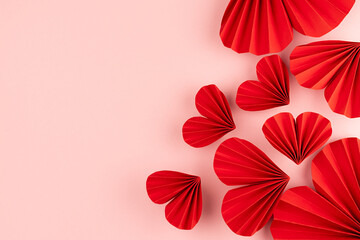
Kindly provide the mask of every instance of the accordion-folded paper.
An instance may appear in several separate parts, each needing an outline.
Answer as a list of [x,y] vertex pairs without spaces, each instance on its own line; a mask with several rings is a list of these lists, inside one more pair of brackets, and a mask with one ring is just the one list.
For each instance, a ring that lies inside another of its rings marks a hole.
[[311,112],[306,112],[299,115],[295,120],[291,113],[283,112],[285,113],[280,113],[268,119],[264,124],[262,129],[265,136],[272,146],[282,153],[297,164],[299,164],[308,156],[313,153],[326,143],[326,142],[330,137],[332,133],[331,124],[329,120],[319,114]]
[[250,80],[244,82],[239,86],[236,99],[236,103],[241,109],[249,111],[255,111],[268,109],[289,104],[289,78],[287,68],[286,66],[278,55],[273,55],[262,58],[258,63],[256,67],[256,70],[258,81]]
[[150,175],[147,180],[146,185],[148,195],[153,202],[158,204],[162,204],[169,202],[166,206],[165,211],[165,216],[169,223],[178,228],[187,230],[191,229],[196,225],[200,218],[202,210],[202,203],[201,182],[200,177],[173,171],[159,171]]
[[331,143],[324,147],[314,159],[312,163],[312,176],[316,192],[308,187],[298,187],[286,191],[276,209],[274,213],[274,220],[271,226],[271,231],[275,240],[291,239],[328,240],[334,240],[347,239],[351,240],[360,239],[360,189],[359,185],[360,179],[360,140],[356,138],[346,138]]
[[250,236],[263,227],[269,220],[277,203],[289,180],[289,177],[259,149],[254,145],[246,140],[235,138],[230,138],[222,143],[217,149],[214,160],[214,169],[216,174],[223,183],[229,186],[241,186],[228,191],[223,200],[222,207],[222,215],[226,223],[232,231],[239,235]]
[[293,39],[293,28],[302,34],[314,37],[319,37],[327,33],[338,26],[351,9],[356,0],[271,0],[266,1],[262,0],[231,0],[225,11],[221,24],[220,35],[224,45],[239,53],[249,52],[258,55],[279,52],[283,50]]
[[314,42],[309,44],[296,47],[291,54],[290,59],[290,70],[295,76],[300,85],[307,88],[316,89],[321,89],[325,88],[324,94],[327,102],[332,110],[337,113],[342,114],[350,118],[360,117],[360,73],[359,69],[360,65],[359,59],[360,43],[356,42],[336,41],[326,41]]
[[224,94],[214,85],[209,85],[201,88],[196,95],[195,102],[197,110],[204,117],[193,117],[187,120],[183,126],[182,133],[183,131],[183,137],[185,142],[194,147],[203,147],[212,143],[220,138],[227,133],[235,129],[235,126],[228,102]]

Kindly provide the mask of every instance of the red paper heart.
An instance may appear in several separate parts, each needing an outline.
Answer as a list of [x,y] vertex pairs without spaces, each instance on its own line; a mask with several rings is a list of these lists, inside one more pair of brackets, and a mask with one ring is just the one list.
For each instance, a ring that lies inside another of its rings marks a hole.
[[258,55],[279,52],[283,50],[293,39],[293,27],[302,34],[315,37],[319,37],[327,33],[338,26],[351,9],[356,0],[273,0],[269,1],[255,0],[231,0],[224,14],[221,25],[220,34],[224,46],[228,47],[239,53],[249,52]]
[[236,103],[241,109],[249,111],[255,111],[268,109],[289,104],[289,78],[286,66],[278,55],[273,55],[262,58],[258,63],[256,67],[256,70],[259,81],[250,80],[246,81],[239,86],[237,94]]
[[320,148],[331,136],[332,130],[330,121],[317,113],[310,112],[306,112],[299,115],[295,121],[294,117],[289,113],[280,113],[268,119],[264,124],[262,129],[265,136],[272,146],[281,152],[297,164],[299,164],[308,156]]
[[215,172],[221,181],[227,185],[231,186],[246,185],[229,191],[224,198],[222,205],[222,215],[226,223],[232,231],[240,235],[246,236],[250,236],[263,227],[268,222],[277,203],[290,178],[279,168],[259,149],[248,141],[236,138],[230,138],[222,143],[217,150],[214,160],[214,168]]
[[158,204],[162,204],[169,202],[165,209],[166,218],[170,224],[180,229],[191,229],[196,225],[200,218],[202,210],[201,182],[200,177],[172,171],[159,171],[150,175],[147,180],[146,185],[148,195],[153,202]]
[[315,240],[332,240],[347,239],[351,240],[360,239],[360,189],[359,185],[360,179],[360,140],[356,138],[347,138],[331,143],[324,147],[314,159],[312,165],[312,175],[315,188],[317,192],[307,187],[299,187],[288,190],[283,196],[274,213],[274,220],[271,226],[271,231],[275,240],[281,240],[285,239],[292,240],[304,239]]
[[300,85],[313,89],[321,89],[325,88],[324,94],[329,106],[334,112],[345,115],[350,118],[360,117],[360,54],[360,43],[356,42],[334,41],[320,41],[296,47],[291,54],[290,59],[290,67],[291,71],[295,76]]
[[200,114],[205,117],[193,117],[186,121],[182,130],[185,142],[194,147],[203,147],[212,143],[220,138],[227,133],[235,129],[235,126],[229,105],[225,96],[215,85],[209,85],[201,88],[198,92],[195,99],[196,107]]

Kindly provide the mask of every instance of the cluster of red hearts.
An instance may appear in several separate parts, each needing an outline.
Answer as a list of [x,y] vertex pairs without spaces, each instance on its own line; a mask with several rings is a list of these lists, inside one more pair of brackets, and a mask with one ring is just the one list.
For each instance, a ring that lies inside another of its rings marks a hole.
[[[294,118],[290,113],[284,112],[267,119],[262,128],[263,133],[272,146],[297,164],[301,162],[317,150],[322,149],[312,160],[312,177],[315,190],[305,186],[292,188],[284,192],[289,178],[268,156],[253,144],[243,139],[231,138],[222,142],[216,151],[213,164],[215,173],[224,184],[236,187],[225,194],[221,211],[224,220],[231,230],[239,235],[250,236],[263,227],[273,215],[271,233],[275,239],[360,239],[360,140],[356,138],[346,138],[330,143],[323,147],[332,134],[331,124],[329,120],[317,113],[305,112]],[[321,36],[335,28],[344,18],[351,9],[356,0],[274,0],[270,1],[254,0],[231,0],[225,12],[221,26],[220,35],[224,45],[239,53],[248,52],[258,55],[282,51],[293,39],[293,28],[302,34],[315,37]],[[360,117],[360,71],[358,71],[360,56],[360,43],[341,41],[322,41],[296,47],[290,55],[290,70],[301,86],[313,89],[325,89],[324,94],[330,108],[335,112],[351,118]],[[201,182],[199,177],[172,171],[158,171],[148,177],[146,185],[148,194],[152,201],[160,204],[168,202],[165,211],[166,218],[174,226],[181,229],[192,229],[199,220],[202,210]],[[235,128],[231,110],[224,94],[213,84],[201,88],[195,97],[196,107],[202,116],[190,118],[183,126],[183,135],[185,142],[194,147],[204,147],[216,141]],[[256,66],[258,81],[246,81],[239,86],[236,99],[237,106],[248,111],[258,111],[285,105],[289,103],[289,77],[287,68],[278,55],[271,55],[261,59]]]

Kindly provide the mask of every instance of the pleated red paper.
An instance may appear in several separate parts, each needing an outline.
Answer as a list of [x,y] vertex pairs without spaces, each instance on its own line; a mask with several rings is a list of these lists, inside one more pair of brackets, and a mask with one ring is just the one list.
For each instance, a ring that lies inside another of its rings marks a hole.
[[283,50],[293,39],[293,28],[305,35],[316,37],[321,36],[338,26],[353,6],[355,0],[270,0],[231,0],[224,14],[221,25],[220,36],[225,46],[230,48],[239,53],[249,52],[258,55],[279,52]]
[[279,199],[290,178],[279,168],[259,149],[251,143],[245,140],[236,138],[232,138],[223,142],[217,150],[214,160],[214,170],[221,181],[227,185],[234,186],[245,185],[232,190],[228,191],[223,200],[222,207],[222,215],[226,223],[232,231],[239,235],[250,236],[263,227],[268,222]]
[[290,57],[290,67],[291,71],[295,76],[300,85],[313,89],[320,89],[325,88],[325,97],[330,107],[334,112],[342,114],[350,118],[360,117],[360,70],[359,72],[360,57],[359,53],[360,47],[360,43],[355,42],[335,41],[320,41],[296,47]]
[[196,107],[199,112],[203,117],[193,117],[187,120],[183,126],[182,133],[183,131],[183,137],[185,142],[194,147],[203,147],[212,143],[220,138],[227,133],[235,129],[235,125],[232,116],[228,102],[224,94],[214,85],[209,85],[201,88],[198,92],[195,99]]
[[282,153],[297,164],[299,164],[308,156],[313,153],[326,143],[332,134],[332,130],[330,121],[319,114],[311,112],[306,112],[299,115],[295,120],[291,113],[280,113],[268,119],[264,124],[262,129],[265,136],[272,146]]
[[271,231],[275,240],[290,240],[294,239],[323,240],[336,240],[347,239],[351,240],[360,239],[360,189],[359,185],[360,179],[360,140],[356,138],[347,138],[328,144],[314,159],[312,165],[312,175],[315,187],[317,192],[307,187],[299,187],[288,190],[283,196],[274,213],[274,220],[271,227]]
[[289,78],[287,68],[286,66],[278,55],[273,55],[262,58],[258,63],[256,67],[257,76],[259,81],[250,80],[246,81],[239,86],[236,99],[236,103],[241,109],[249,111],[255,111],[268,109],[289,104]]
[[165,216],[169,223],[178,228],[187,230],[191,229],[196,225],[200,218],[202,210],[202,205],[201,182],[200,177],[172,171],[159,171],[150,175],[147,180],[146,185],[148,195],[153,202],[158,204],[162,204],[169,202],[165,209]]

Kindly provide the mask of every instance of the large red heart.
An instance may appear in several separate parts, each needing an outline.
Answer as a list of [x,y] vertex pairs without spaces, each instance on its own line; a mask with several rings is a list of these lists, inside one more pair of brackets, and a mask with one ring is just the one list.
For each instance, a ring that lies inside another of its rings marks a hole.
[[169,202],[165,209],[165,216],[169,223],[180,229],[192,229],[200,219],[202,207],[201,181],[200,177],[173,171],[159,171],[150,175],[147,180],[146,185],[148,195],[152,201],[158,204],[162,204]]
[[296,47],[290,55],[290,69],[301,86],[313,89],[321,89],[325,88],[324,94],[330,108],[335,112],[346,116],[352,118],[360,117],[360,73],[359,69],[360,65],[360,42],[332,41],[320,41]]
[[306,112],[299,115],[295,120],[291,113],[283,112],[285,113],[280,113],[268,119],[264,124],[262,129],[265,136],[272,146],[281,152],[297,164],[299,164],[308,156],[323,146],[330,137],[332,133],[331,124],[329,120],[319,114],[311,112]]
[[220,138],[227,133],[235,129],[235,125],[232,116],[228,102],[224,94],[214,85],[209,85],[201,88],[198,92],[195,99],[196,107],[200,114],[205,117],[193,117],[187,120],[183,126],[182,132],[185,142],[194,147],[203,147],[212,143]]
[[249,80],[244,82],[239,86],[236,99],[236,103],[241,109],[249,111],[255,111],[268,109],[289,104],[289,78],[286,66],[278,55],[273,55],[262,58],[258,63],[256,67],[257,76],[259,81]]
[[359,209],[360,197],[360,189],[359,185],[360,179],[360,140],[356,138],[346,138],[331,143],[324,147],[315,157],[312,163],[312,177],[316,192],[308,187],[299,187],[291,189],[285,192],[274,213],[274,220],[271,226],[271,231],[275,240],[297,240],[301,239],[318,240],[341,240],[339,239],[353,240],[360,239],[360,213]]
[[327,33],[339,25],[344,18],[349,13],[356,0],[273,0],[269,1],[257,0],[231,0],[225,12],[221,23],[220,36],[224,46],[228,47],[239,53],[248,52],[258,55],[279,52],[283,50],[293,39],[293,28],[302,34],[314,37],[319,37]]
[[228,191],[223,200],[222,207],[222,215],[226,223],[232,231],[240,235],[246,236],[250,236],[263,227],[269,220],[277,203],[290,178],[258,148],[246,140],[235,138],[230,138],[222,143],[217,150],[214,159],[214,168],[215,172],[221,181],[227,185],[232,186],[246,185],[241,187]]

